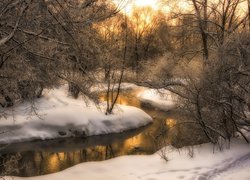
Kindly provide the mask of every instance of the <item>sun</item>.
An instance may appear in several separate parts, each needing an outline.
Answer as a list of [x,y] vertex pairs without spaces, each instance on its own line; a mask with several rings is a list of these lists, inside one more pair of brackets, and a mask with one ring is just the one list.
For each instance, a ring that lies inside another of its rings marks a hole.
[[133,2],[131,3],[138,7],[150,7],[154,9],[157,9],[158,8],[157,3],[158,5],[158,0],[134,0],[130,1]]
[[[159,10],[159,0],[128,0],[124,1],[121,2],[127,2],[124,5],[124,9],[123,7],[122,12],[124,12],[128,15],[132,15],[133,12],[135,8],[139,7],[143,8],[141,7],[149,7],[156,11]],[[114,4],[120,4],[118,3],[122,1],[120,0],[121,1],[117,0],[114,0],[112,1],[116,3]]]

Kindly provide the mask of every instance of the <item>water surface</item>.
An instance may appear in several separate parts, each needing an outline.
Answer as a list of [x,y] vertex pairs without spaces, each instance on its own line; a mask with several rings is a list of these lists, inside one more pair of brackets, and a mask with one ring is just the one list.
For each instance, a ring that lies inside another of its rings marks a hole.
[[[136,90],[127,90],[120,95],[118,99],[119,104],[134,106],[142,109],[154,118],[153,124],[135,130],[131,130],[123,133],[97,136],[82,138],[72,138],[42,141],[38,141],[14,144],[3,147],[0,150],[0,174],[5,175],[11,175],[27,177],[34,176],[43,175],[57,172],[83,162],[94,161],[100,161],[124,155],[141,155],[152,154],[164,146],[168,145],[172,145],[176,147],[181,147],[187,145],[199,144],[206,141],[198,126],[192,124],[178,125],[180,123],[189,119],[180,113],[182,112],[172,111],[164,112],[140,101],[137,96],[141,89]],[[99,99],[105,100],[105,94],[101,94]]]

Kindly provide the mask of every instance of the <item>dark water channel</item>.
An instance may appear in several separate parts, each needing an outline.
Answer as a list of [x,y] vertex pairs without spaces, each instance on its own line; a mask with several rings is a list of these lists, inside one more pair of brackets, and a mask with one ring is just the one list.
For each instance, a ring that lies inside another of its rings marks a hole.
[[[11,175],[27,177],[34,176],[43,175],[57,172],[83,162],[94,161],[100,161],[124,155],[139,155],[152,154],[165,145],[170,144],[176,147],[180,147],[188,145],[198,144],[204,142],[204,139],[198,127],[191,124],[187,125],[175,125],[178,123],[189,119],[180,113],[181,112],[171,111],[165,112],[154,108],[147,104],[142,103],[136,96],[140,90],[126,90],[126,92],[122,92],[117,102],[124,105],[129,105],[139,107],[153,117],[154,122],[148,126],[118,134],[114,134],[90,137],[82,139],[78,138],[73,138],[43,141],[39,141],[15,144],[13,144],[0,148],[0,174],[5,175]],[[100,99],[105,101],[105,96],[100,95]]]

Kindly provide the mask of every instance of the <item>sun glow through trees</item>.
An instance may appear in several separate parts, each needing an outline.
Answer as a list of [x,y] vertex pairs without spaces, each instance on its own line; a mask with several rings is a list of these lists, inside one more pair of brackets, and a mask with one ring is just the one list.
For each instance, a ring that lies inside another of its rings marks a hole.
[[[116,4],[118,4],[122,2],[122,12],[128,14],[126,15],[131,16],[136,9],[141,8],[148,7],[155,11],[160,11],[166,14],[169,14],[170,12],[177,11],[191,11],[193,8],[192,2],[187,0],[176,0],[172,1],[160,0],[126,0],[122,1],[118,0],[114,0],[112,1]],[[247,1],[243,1],[239,3],[238,12],[239,14],[244,13],[247,11]],[[219,0],[212,0],[210,1],[209,2],[209,7],[218,4]]]
[[[122,1],[122,6],[121,4],[122,10],[122,12],[127,14],[128,16],[132,16],[134,12],[136,9],[145,8],[149,8],[153,10],[154,11],[160,11],[166,14],[168,14],[175,9],[180,9],[186,11],[190,9],[190,3],[189,3],[184,0],[180,0],[172,1],[171,3],[167,2],[164,0],[129,0],[125,1]],[[121,1],[117,0],[113,0],[114,3],[117,4],[121,3]]]

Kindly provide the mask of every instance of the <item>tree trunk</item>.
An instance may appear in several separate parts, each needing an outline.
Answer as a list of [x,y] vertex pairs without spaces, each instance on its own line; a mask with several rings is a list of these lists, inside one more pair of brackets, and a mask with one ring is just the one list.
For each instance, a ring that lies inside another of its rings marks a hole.
[[195,8],[196,16],[198,23],[199,29],[201,34],[203,47],[203,58],[205,62],[206,63],[209,57],[208,44],[207,25],[208,16],[207,13],[207,0],[204,0],[203,9],[203,18],[201,14],[202,12],[198,6],[197,2],[196,0],[192,0],[194,8]]
[[78,98],[80,91],[80,90],[77,84],[70,82],[69,83],[69,92],[72,97],[77,98]]
[[248,17],[249,29],[249,33],[250,31],[250,0],[248,0]]

